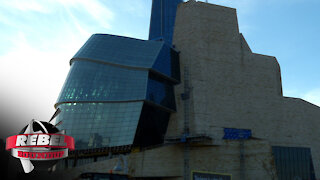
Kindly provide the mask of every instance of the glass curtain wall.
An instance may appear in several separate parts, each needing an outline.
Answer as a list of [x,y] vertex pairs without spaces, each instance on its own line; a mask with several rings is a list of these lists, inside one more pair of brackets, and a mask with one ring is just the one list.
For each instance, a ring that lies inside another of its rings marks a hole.
[[276,168],[278,177],[279,180],[290,180],[294,179],[309,180],[315,180],[315,175],[310,148],[294,147],[287,147],[273,146],[272,149],[275,161]]
[[[97,34],[92,36],[72,59],[70,71],[62,89],[55,107],[61,109],[61,113],[57,117],[57,122],[63,121],[60,128],[66,130],[67,134],[74,137],[76,149],[88,149],[131,145],[144,147],[150,145],[162,143],[168,122],[170,113],[176,110],[174,91],[173,86],[180,82],[179,57],[178,53],[162,42],[152,41],[146,41],[129,38],[110,35]],[[119,50],[115,49],[117,46]],[[132,51],[134,49],[139,51]]]
[[183,0],[153,0],[152,3],[152,9],[150,25],[149,36],[149,40],[162,39],[168,43],[168,44],[172,44],[172,39],[174,28],[176,13],[177,7],[179,3],[183,2]]

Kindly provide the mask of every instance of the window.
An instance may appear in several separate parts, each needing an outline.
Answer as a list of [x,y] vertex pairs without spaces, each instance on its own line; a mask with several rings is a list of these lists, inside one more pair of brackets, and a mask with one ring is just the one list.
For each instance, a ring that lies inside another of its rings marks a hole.
[[298,179],[305,180],[303,179],[310,180],[315,180],[314,168],[313,167],[312,158],[310,148],[292,147],[285,147],[273,146],[272,149],[275,161],[276,168],[278,177],[279,180],[287,180]]

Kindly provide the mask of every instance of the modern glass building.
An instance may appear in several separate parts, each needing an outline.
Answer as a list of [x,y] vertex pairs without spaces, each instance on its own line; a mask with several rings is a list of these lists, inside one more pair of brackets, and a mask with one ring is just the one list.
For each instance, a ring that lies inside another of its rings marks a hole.
[[[68,157],[57,164],[57,169],[88,165],[65,172],[69,179],[79,178],[83,170],[91,178],[112,178],[108,175],[101,177],[101,173],[116,173],[128,175],[131,179],[202,179],[206,178],[237,179],[307,179],[314,180],[320,172],[319,166],[314,160],[318,161],[319,138],[312,133],[318,129],[317,125],[320,114],[320,109],[312,104],[297,98],[283,97],[282,90],[280,66],[275,57],[253,53],[239,30],[236,9],[201,2],[189,1],[180,5],[177,18],[175,43],[184,56],[181,56],[184,83],[179,86],[174,94],[174,86],[180,83],[179,54],[173,47],[172,40],[176,7],[181,0],[153,0],[149,40],[142,40],[105,34],[93,34],[70,61],[70,70],[55,107],[62,109],[57,118],[57,122],[63,122],[60,127],[76,139],[76,149]],[[166,133],[169,119],[172,113],[176,113],[170,123],[170,132]],[[205,35],[201,35],[208,26],[214,29]],[[211,46],[194,46],[194,41]],[[193,66],[201,63],[201,72]],[[201,14],[201,21],[193,14]],[[189,36],[190,32],[200,36]]]
[[76,166],[100,160],[107,157],[99,155],[81,156],[76,154],[95,152],[127,152],[136,147],[142,148],[163,143],[170,115],[176,111],[176,107],[173,86],[180,82],[179,53],[173,49],[171,44],[177,5],[182,0],[153,0],[152,15],[150,25],[150,40],[144,40],[105,34],[93,34],[70,61],[70,70],[54,108],[60,108],[61,112],[57,117],[57,122],[63,122],[59,127],[66,130],[67,134],[73,136],[75,140],[76,152],[59,166],[64,167]]
[[123,37],[104,34],[94,34],[91,37],[70,61],[71,68],[65,83],[55,106],[61,109],[61,112],[57,118],[58,121],[63,121],[61,128],[66,129],[67,133],[75,138],[76,142],[76,149],[84,149],[121,146],[134,146],[143,147],[162,143],[168,122],[170,113],[176,111],[173,85],[180,82],[179,61],[178,53],[163,41],[147,41]]

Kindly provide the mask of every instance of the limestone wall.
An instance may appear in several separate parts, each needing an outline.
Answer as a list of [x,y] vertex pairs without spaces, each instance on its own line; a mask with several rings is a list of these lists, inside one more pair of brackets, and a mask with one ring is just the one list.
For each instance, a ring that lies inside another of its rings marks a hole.
[[130,154],[129,159],[129,174],[134,177],[177,177],[182,176],[183,168],[183,151],[182,147],[178,145],[172,146],[166,146],[152,149],[144,151],[138,153],[134,153]]
[[[281,75],[279,63],[275,57],[252,53],[244,38],[239,32],[236,13],[235,9],[199,2],[190,1],[182,4],[178,8],[173,43],[180,52],[180,58],[182,77],[182,83],[175,87],[177,107],[178,112],[171,116],[166,136],[179,136],[183,131],[184,109],[183,105],[184,101],[180,98],[180,94],[184,92],[184,70],[186,66],[191,74],[189,78],[191,85],[191,104],[189,112],[191,134],[206,134],[217,139],[221,139],[223,135],[222,128],[237,128],[252,129],[253,137],[268,142],[270,146],[311,147],[313,162],[317,177],[320,177],[319,153],[320,137],[318,132],[320,127],[320,108],[300,99],[283,97],[282,92]],[[251,178],[264,176],[263,172],[257,173],[253,170],[249,172]],[[221,170],[228,169],[233,170],[226,166],[220,167],[211,164],[212,170]],[[193,156],[199,160],[196,166],[207,169],[200,162],[203,157]],[[209,148],[207,153],[212,152],[212,157],[215,157],[215,148]],[[264,166],[252,160],[253,167]],[[221,149],[227,149],[229,145],[223,145]],[[199,148],[195,153],[203,154]],[[233,165],[239,166],[238,162]]]
[[[239,142],[233,141],[226,141],[225,145],[213,147],[195,147],[191,148],[191,152],[190,159],[191,157],[190,166],[191,170],[204,171],[214,172],[219,173],[232,174],[232,179],[236,180],[241,178],[240,171],[240,151]],[[245,163],[242,165],[245,170],[245,179],[271,179],[276,178],[276,174],[273,160],[271,152],[271,148],[268,142],[259,140],[251,140],[244,143],[245,151],[244,149],[245,159]]]

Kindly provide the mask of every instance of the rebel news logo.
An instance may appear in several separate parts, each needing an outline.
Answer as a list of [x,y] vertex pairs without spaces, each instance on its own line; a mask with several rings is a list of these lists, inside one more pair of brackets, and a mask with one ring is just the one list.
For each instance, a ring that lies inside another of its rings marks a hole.
[[27,173],[31,172],[34,168],[41,169],[47,169],[53,166],[60,159],[67,158],[69,150],[74,150],[74,139],[70,136],[65,135],[65,131],[63,130],[61,131],[55,126],[50,123],[36,120],[32,120],[28,125],[24,127],[18,135],[11,136],[6,139],[6,150],[11,150],[11,155],[16,158],[20,159],[24,172]]

